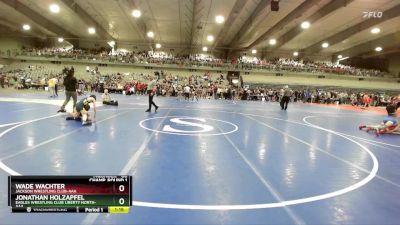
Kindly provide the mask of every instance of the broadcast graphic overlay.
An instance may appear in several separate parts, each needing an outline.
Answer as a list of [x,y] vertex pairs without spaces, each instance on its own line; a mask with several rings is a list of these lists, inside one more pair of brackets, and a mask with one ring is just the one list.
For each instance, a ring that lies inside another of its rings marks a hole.
[[131,205],[132,197],[132,180],[131,176],[9,176],[8,180],[9,192],[9,197],[8,204],[12,209],[12,213],[64,213],[68,212],[73,213],[128,213]]

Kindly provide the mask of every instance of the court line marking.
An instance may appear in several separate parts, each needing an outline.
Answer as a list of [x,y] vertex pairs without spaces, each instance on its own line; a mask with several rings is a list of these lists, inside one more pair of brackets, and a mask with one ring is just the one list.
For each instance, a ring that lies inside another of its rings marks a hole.
[[[304,125],[308,125],[306,124],[291,120],[287,120],[279,118],[272,117],[259,115],[255,114],[252,114],[237,112],[218,110],[211,110],[214,108],[224,108],[222,107],[206,107],[202,108],[202,107],[198,110],[218,112],[229,113],[233,114],[232,113],[244,115],[255,116],[259,117],[275,119],[278,120],[291,122],[297,124]],[[42,99],[18,99],[20,103],[23,102],[32,103],[53,104],[54,104],[54,101],[50,102],[47,101],[47,102]],[[370,140],[362,138],[357,136],[353,136],[348,134],[340,133],[354,138],[357,138],[366,141],[370,141],[372,142],[390,146],[395,147],[400,147],[400,146],[394,145],[388,143]],[[97,110],[100,111],[109,111],[122,110],[139,109],[134,107],[129,107],[127,108],[109,109]],[[317,113],[328,114],[340,114],[351,115],[354,113],[344,113],[318,112],[314,112],[312,113],[319,114]],[[17,98],[4,98],[7,99],[1,98],[0,97],[0,101],[12,101],[16,99]],[[175,108],[171,107],[172,108],[163,108],[166,109],[174,109],[193,110],[191,109],[179,108]],[[359,115],[361,116],[365,116],[370,117],[370,115]],[[266,109],[268,111],[274,111],[276,110]],[[57,100],[60,101],[62,100]],[[252,109],[247,109],[250,110]]]
[[[4,136],[7,133],[21,126],[41,120],[42,120],[54,117],[61,116],[58,114],[56,115],[54,115],[40,118],[32,120],[26,121],[28,122],[21,123],[6,130],[1,133],[0,134],[0,138]],[[20,174],[14,170],[10,168],[1,161],[3,160],[0,160],[0,168],[11,175],[22,175]]]
[[363,186],[373,179],[376,175],[379,168],[379,164],[377,159],[373,153],[366,147],[360,143],[350,138],[340,134],[338,134],[331,130],[326,129],[322,129],[315,127],[316,129],[325,130],[326,132],[334,134],[342,137],[354,143],[359,146],[369,154],[372,159],[373,163],[373,167],[369,175],[360,181],[352,185],[342,189],[332,192],[327,193],[320,195],[309,197],[292,200],[288,200],[280,202],[272,203],[257,204],[237,205],[195,205],[171,204],[151,202],[133,201],[132,202],[134,206],[153,207],[158,208],[179,209],[202,210],[239,210],[256,209],[273,208],[306,203],[322,200],[338,196],[350,192]]
[[[304,198],[273,203],[256,204],[242,205],[193,205],[173,204],[150,202],[132,201],[132,204],[136,206],[159,208],[181,209],[192,210],[196,209],[199,210],[234,210],[257,209],[281,207],[287,206],[306,203],[330,198],[338,196],[354,190],[366,184],[376,176],[379,166],[379,164],[374,154],[368,150],[365,146],[358,142],[350,138],[340,134],[338,134],[334,131],[327,129],[301,123],[295,122],[296,123],[307,126],[316,128],[317,129],[324,130],[329,133],[335,134],[351,141],[357,144],[371,156],[373,160],[373,167],[370,174],[362,180],[346,188],[320,195]],[[0,161],[0,168],[6,171],[3,167],[12,171],[15,172]],[[290,122],[290,120],[286,120],[278,118],[274,118],[276,119],[285,121]],[[183,108],[179,108],[182,110]]]
[[[363,172],[368,174],[371,172],[358,165],[354,163],[353,163],[333,154],[317,146],[315,146],[303,140],[293,136],[286,132],[280,130],[274,127],[262,122],[258,121],[253,118],[249,117],[251,119],[277,132],[283,134],[281,135],[287,136],[299,142],[317,150],[346,164],[350,166],[354,167]],[[400,187],[400,184],[398,184],[386,178],[376,175],[375,177],[397,187]]]
[[23,123],[28,121],[30,120],[24,120],[26,121],[12,122],[14,123],[2,124],[1,123],[0,128],[14,125]]
[[186,116],[164,116],[162,117],[156,117],[145,119],[139,122],[139,126],[142,127],[142,128],[153,132],[167,134],[175,135],[192,136],[213,136],[224,135],[232,133],[237,131],[238,130],[238,126],[230,122],[225,121],[211,118],[207,118],[201,117],[202,118],[220,122],[227,124],[228,124],[234,127],[234,129],[230,131],[226,132],[210,134],[204,133],[205,134],[199,133],[178,133],[174,132],[162,131],[151,129],[145,126],[144,125],[145,122],[150,120],[157,119],[163,119],[163,121],[167,118],[179,117],[180,118],[192,118],[194,117]]
[[[283,198],[275,188],[268,181],[258,170],[255,165],[248,160],[248,159],[225,133],[224,136],[233,147],[245,163],[246,163],[261,182],[278,202],[284,202]],[[293,221],[297,224],[305,224],[303,220],[292,211],[288,206],[284,206],[283,208],[288,214]],[[222,131],[221,127],[216,126],[221,130]]]
[[[371,142],[375,143],[389,146],[393,147],[400,148],[400,145],[396,145],[383,142],[372,140],[357,136],[351,135],[349,134],[336,131],[334,131],[341,134],[347,136],[358,139],[362,140],[366,142]],[[307,120],[309,118],[317,118],[321,116],[308,116]],[[313,125],[318,126],[309,122],[305,122],[306,124]],[[332,117],[334,116],[329,116]],[[338,118],[340,118],[339,116]],[[371,119],[372,121],[372,118]]]
[[[55,105],[59,106],[59,104],[63,103],[63,100],[53,100],[51,101],[43,99],[36,99],[16,98],[12,98],[0,97],[0,101],[8,102],[27,103],[35,103],[48,104]],[[357,138],[361,140],[375,142],[373,143],[378,143],[394,147],[400,147],[400,146],[394,145],[387,143],[376,141],[365,139],[357,136],[353,136],[348,134],[340,133],[354,138]],[[342,114],[350,116],[354,115],[354,117],[356,113],[348,112],[350,113],[342,113],[336,112],[338,113],[330,112],[311,112],[309,113],[318,114]],[[213,110],[211,109],[220,108],[225,108],[223,107],[206,107],[204,108],[200,107],[200,110],[211,110],[217,112],[234,113],[230,111],[219,111]],[[257,106],[255,110],[268,111],[274,111],[276,110],[266,109],[259,109],[262,108],[258,105],[252,104],[251,105]],[[271,117],[264,116],[253,114],[246,114],[252,116],[258,116],[266,118],[273,118]],[[362,116],[370,117],[372,115],[357,115],[357,117]],[[119,110],[126,109],[137,109],[135,108],[123,108]],[[302,124],[295,121],[289,120],[287,120],[295,123]],[[246,115],[245,113],[236,112],[237,114],[241,114]],[[167,108],[170,109],[183,109],[181,108]],[[116,110],[114,109],[104,109],[104,111],[107,110]],[[280,119],[284,122],[286,120]],[[183,110],[187,110],[189,109],[185,109]],[[278,119],[280,118],[276,118],[274,119]]]
[[380,148],[390,151],[396,154],[400,155],[400,152],[397,150],[392,149],[388,147],[386,147],[382,145],[367,141],[360,140],[366,143],[377,147]]
[[[0,128],[14,125],[24,123],[32,120],[23,120],[25,121],[11,122],[13,123],[2,124],[1,123]],[[97,110],[97,112],[104,111],[115,111],[115,109],[99,109],[101,110]],[[134,109],[142,109],[140,108],[129,108],[129,110]],[[60,115],[60,116],[64,114],[58,114],[56,115]],[[118,110],[122,110],[124,109],[120,109]]]
[[[59,107],[63,104],[64,100],[58,99],[37,99],[19,98],[1,97],[0,98],[0,102],[4,102],[21,103],[36,103],[40,104],[53,105]],[[66,106],[66,108],[72,108],[72,100],[70,100]],[[103,106],[102,102],[98,101],[97,103],[96,101],[96,107],[101,107]]]
[[[145,140],[142,143],[139,148],[125,165],[119,174],[124,175],[128,174],[129,171],[133,169],[134,166],[136,166],[138,160],[145,150],[148,145],[148,144],[156,132],[152,132],[150,136],[147,136]],[[94,223],[100,215],[100,213],[96,213],[92,214],[88,214],[81,223],[83,225],[90,225]],[[163,119],[158,126],[159,127],[161,126],[166,118]],[[167,116],[170,112],[170,109],[166,114]]]
[[[85,127],[80,127],[78,128],[73,130],[48,140],[39,143],[33,146],[24,149],[12,154],[8,155],[4,157],[0,158],[0,167],[1,169],[3,164],[4,165],[3,161],[17,156],[26,152],[31,151],[39,147],[63,138],[67,136],[77,132],[83,129]],[[0,138],[5,134],[18,127],[24,125],[38,121],[39,120],[33,120],[35,121],[31,121],[15,126],[10,128],[0,134]],[[95,122],[93,125],[94,125],[116,117],[122,114],[126,114],[128,112],[121,112],[123,113],[118,113],[114,115],[101,120]],[[59,116],[60,115],[55,115],[55,116]],[[49,118],[45,118],[43,119],[47,119]],[[50,116],[53,117],[55,117],[54,116]]]
[[349,134],[338,132],[339,133],[344,135],[347,136],[361,140],[365,142],[378,144],[390,146],[391,147],[400,148],[400,146],[399,145],[395,145],[383,142],[372,140],[371,140],[357,136],[354,136]]
[[[310,127],[312,126],[310,125],[292,120],[285,119],[268,116],[261,115],[255,114],[245,113],[239,112],[225,111],[221,110],[203,109],[200,108],[199,110],[205,111],[220,112],[226,113],[243,115],[259,117],[272,119],[277,120],[286,121],[292,123]],[[335,131],[335,132],[348,136],[359,139],[373,142],[395,147],[400,147],[400,146],[394,145],[392,145],[388,143],[370,140],[359,137],[346,134]],[[169,108],[172,109],[192,110],[194,109],[176,108]],[[349,115],[349,113],[340,113],[342,114]],[[275,112],[277,110],[267,110],[269,111],[273,111]],[[322,113],[325,114],[331,114],[331,113]],[[367,115],[366,115],[362,115],[364,116],[371,117]],[[262,109],[258,110],[256,111],[262,111],[260,110]],[[337,113],[333,113],[332,114],[336,114]]]
[[[295,112],[299,112],[317,114],[341,114],[363,116],[373,116],[377,113],[366,111],[361,111],[361,113],[367,113],[370,115],[360,114],[360,112],[351,111],[334,107],[327,107],[316,104],[310,104],[298,102],[299,103],[292,103],[293,106],[297,106],[297,105],[302,104],[319,109],[334,109],[338,112],[307,112],[300,110],[300,111],[295,107]],[[8,102],[25,103],[31,102],[32,103],[38,103],[49,104],[59,106],[65,101],[61,99],[34,99],[26,98],[4,97],[0,97],[0,101]],[[236,101],[243,105],[249,105],[257,109],[264,110],[268,110],[263,103],[254,101]],[[142,100],[144,103],[127,103],[130,104],[143,104],[147,105],[147,99],[145,95],[141,96],[136,96],[136,99]],[[171,105],[176,104],[176,99],[171,98],[171,99],[164,98],[163,100],[169,102],[167,103]],[[279,106],[279,102],[264,102],[272,105]],[[213,99],[201,99],[207,101],[200,101],[206,103],[215,100]],[[222,101],[217,99],[216,103],[226,103],[230,100]],[[97,102],[96,106],[102,106],[101,102]],[[231,106],[236,107],[234,104],[228,104],[227,106]],[[212,107],[215,108],[227,108],[225,107]]]
[[[376,178],[386,182],[393,185],[397,187],[400,187],[400,184],[398,184],[395,182],[383,177],[379,175],[376,175]],[[307,121],[308,118],[312,118],[317,116],[308,116],[303,118],[303,121],[309,125],[324,129],[327,129],[322,127],[313,124]],[[393,151],[395,151],[386,147],[377,145],[378,144],[368,143],[374,145],[378,147],[379,147]],[[365,169],[361,168],[362,167],[358,168],[358,166],[354,165],[357,169],[359,169],[364,172],[366,172]],[[339,132],[337,132],[337,133],[343,135]],[[344,136],[346,136],[345,134]]]
[[65,100],[53,99],[55,100],[45,99],[36,99],[20,98],[2,97],[0,97],[0,101],[5,102],[22,103],[34,103],[43,104],[61,106],[64,101]]
[[[243,115],[252,116],[270,119],[279,120],[288,122],[304,126],[310,127],[313,126],[306,123],[302,123],[295,121],[291,120],[287,120],[279,118],[272,117],[259,115],[255,114],[251,114],[236,112],[236,113],[236,114]],[[400,187],[400,184],[398,184],[390,180],[379,175],[376,175],[377,178],[382,180],[397,187]],[[342,161],[345,163],[350,163],[351,165],[351,162],[347,162],[347,161],[340,158],[330,153],[325,151],[326,150],[320,149],[327,154],[337,158],[337,159]],[[223,111],[216,111],[216,112],[235,113],[235,112]],[[389,145],[391,144],[375,141],[372,142],[376,142]],[[342,134],[346,136],[348,136],[347,135],[339,132],[335,131],[333,131],[339,133],[337,134]],[[351,137],[358,138],[360,139],[360,137],[348,135]],[[359,169],[365,172],[366,170],[360,167]],[[379,146],[386,149],[389,149],[382,146]],[[321,148],[317,147],[316,149],[318,150]],[[312,117],[319,117],[317,116],[309,116]],[[300,140],[300,142],[304,140],[298,139]],[[356,166],[357,168],[357,165],[353,165],[351,166]],[[366,140],[368,139],[363,139]],[[373,143],[368,143],[371,144]],[[394,151],[396,150],[391,150]]]
[[13,113],[16,112],[20,112],[31,111],[36,109],[40,109],[43,107],[30,107],[32,108],[28,108],[16,110],[11,111],[9,111]]
[[[356,144],[369,154],[372,159],[373,163],[373,167],[368,176],[356,183],[348,187],[332,192],[316,196],[292,200],[285,201],[276,203],[256,204],[244,205],[192,205],[174,204],[170,204],[151,202],[132,201],[133,205],[137,206],[150,207],[160,208],[179,209],[185,209],[208,210],[233,210],[256,209],[267,208],[282,207],[286,206],[311,202],[330,198],[338,196],[349,192],[359,188],[366,184],[374,178],[377,174],[379,168],[379,164],[377,159],[373,153],[366,147],[357,141],[343,135],[339,134],[332,130],[325,129],[321,129],[313,126],[302,123],[297,122],[278,118],[269,117],[269,118],[291,122],[305,126],[313,127],[336,135],[344,138]],[[239,114],[245,114],[243,113],[236,113]],[[260,116],[259,114],[254,116]],[[394,183],[389,181],[387,182]]]
[[[268,116],[254,114],[238,112],[227,111],[215,110],[210,110],[208,111],[216,112],[220,112],[234,114],[245,115],[259,117],[272,119],[277,120],[285,121],[305,126],[311,127],[311,125],[304,123],[299,122],[292,120],[290,120],[279,118]],[[372,140],[365,139],[361,137],[355,136],[335,131],[336,132],[350,137],[372,142],[376,143],[390,146],[395,147],[400,147],[400,146],[395,145],[383,142],[376,141]],[[200,110],[206,111],[209,109],[197,109]],[[191,110],[189,109],[182,109],[185,110]],[[316,117],[318,116],[314,116],[312,117]]]

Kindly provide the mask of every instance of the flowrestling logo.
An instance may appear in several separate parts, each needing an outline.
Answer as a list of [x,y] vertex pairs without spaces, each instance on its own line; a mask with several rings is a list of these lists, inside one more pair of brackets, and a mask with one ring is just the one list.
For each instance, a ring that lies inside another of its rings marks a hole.
[[180,116],[170,116],[166,117],[156,117],[143,120],[138,124],[142,127],[147,130],[159,133],[178,135],[199,136],[207,136],[222,135],[232,133],[238,130],[238,126],[230,122],[211,118],[194,117]]
[[368,18],[366,19],[373,18],[382,18],[383,16],[383,12],[379,11],[365,11],[367,12],[363,12],[363,18]]

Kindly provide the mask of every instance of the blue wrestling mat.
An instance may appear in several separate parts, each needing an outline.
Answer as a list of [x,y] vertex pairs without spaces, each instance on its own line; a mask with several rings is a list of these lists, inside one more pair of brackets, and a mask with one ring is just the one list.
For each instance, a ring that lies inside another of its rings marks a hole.
[[[380,137],[357,130],[360,123],[379,123],[384,116],[370,113],[361,113],[300,103],[290,103],[287,111],[281,111],[278,103],[204,100],[197,102],[178,101],[174,98],[155,97],[155,101],[160,107],[159,112],[146,113],[147,100],[145,96],[117,96],[120,106],[99,106],[96,121],[92,126],[82,127],[80,122],[65,120],[66,114],[55,114],[63,100],[50,100],[42,94],[18,96],[11,94],[0,97],[0,224],[194,224],[383,224],[398,224],[400,220],[400,143],[399,136],[385,135]],[[7,175],[115,175],[133,175],[133,204],[129,214],[12,214],[7,204]]]

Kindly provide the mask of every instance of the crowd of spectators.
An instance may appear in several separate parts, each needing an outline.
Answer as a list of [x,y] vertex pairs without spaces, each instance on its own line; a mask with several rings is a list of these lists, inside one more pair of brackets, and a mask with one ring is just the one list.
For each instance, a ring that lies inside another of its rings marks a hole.
[[[283,94],[283,89],[280,87],[261,87],[244,85],[244,87],[230,83],[226,79],[222,74],[211,74],[211,72],[186,76],[173,75],[164,71],[158,71],[157,95],[162,96],[172,96],[182,100],[217,99],[265,101],[279,102]],[[386,94],[383,92],[365,91],[347,90],[339,90],[336,88],[325,89],[301,87],[296,87],[290,100],[294,102],[300,101],[314,103],[318,103],[333,104],[331,103],[371,106],[385,106],[390,102],[392,97],[398,94]],[[90,74],[88,79],[78,79],[78,94],[94,92],[103,92],[106,88],[112,93],[119,93],[129,95],[146,95],[147,85],[154,75],[140,73],[138,74],[124,74],[120,73],[110,74],[102,74],[101,74],[97,67],[94,71],[86,71]],[[62,84],[64,76],[61,72],[56,74],[47,74],[33,78],[30,75],[34,69],[41,69],[33,66],[27,69],[17,69],[5,72],[0,72],[0,84],[2,88],[7,87],[13,87],[17,89],[40,89],[53,88],[49,84]]]
[[54,78],[62,81],[63,77],[62,73],[50,73],[37,76],[32,75],[32,71],[35,70],[31,68],[26,69],[17,69],[2,71],[0,71],[0,82],[2,88],[8,87],[12,87],[16,89],[44,89],[48,86],[49,80]]
[[56,58],[67,58],[79,60],[94,60],[104,62],[133,63],[142,64],[164,64],[175,65],[181,67],[206,67],[230,69],[263,70],[278,72],[295,72],[318,73],[328,73],[342,75],[347,75],[371,77],[379,77],[388,76],[389,74],[385,72],[377,70],[357,68],[352,66],[338,64],[327,61],[314,61],[303,59],[275,58],[271,59],[261,59],[254,57],[242,56],[238,58],[226,59],[221,59],[203,54],[183,55],[154,51],[142,51],[138,52],[130,51],[111,51],[104,48],[96,50],[70,49],[49,48],[42,49],[24,49],[19,55],[36,56]]
[[[283,95],[283,87],[254,87],[250,86],[242,87],[231,84],[220,74],[211,75],[210,72],[202,75],[192,75],[188,77],[180,76],[174,76],[170,74],[161,74],[157,84],[157,95],[176,97],[180,100],[187,100],[196,101],[200,99],[245,100],[254,101],[263,101],[280,102]],[[322,89],[324,88],[317,88],[295,87],[291,99],[292,103],[300,101],[309,103],[332,104],[348,104],[356,106],[386,106],[396,94],[375,91],[359,90],[339,90],[336,88]],[[117,93],[123,93],[127,95],[146,95],[147,84],[151,81],[151,75],[138,74],[137,79],[123,83],[119,78],[120,74],[113,74],[102,81],[100,78],[96,80],[92,89],[86,89],[86,91],[96,91],[101,92],[105,88]],[[121,81],[116,89],[112,84],[117,80]]]
[[[291,97],[291,101],[295,102],[299,101],[311,103],[330,104],[347,104],[355,106],[362,106],[366,107],[371,106],[385,106],[391,102],[393,98],[399,94],[393,93],[387,94],[389,93],[374,91],[348,90],[340,90],[333,88],[326,89],[316,88],[308,88],[300,87],[293,89],[293,94]],[[255,88],[246,90],[247,94],[247,99],[253,100],[270,101],[279,101],[283,94],[283,88]]]

